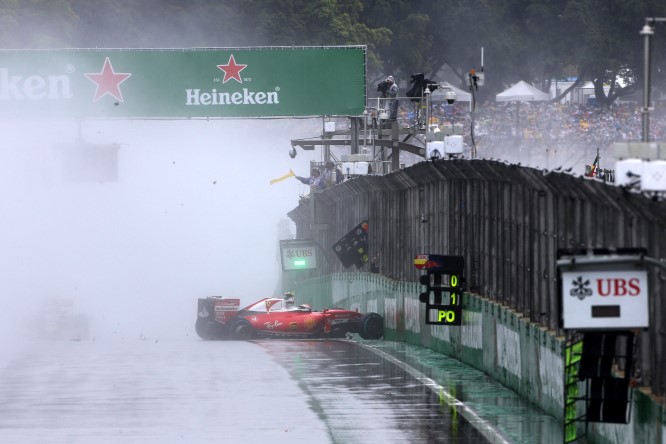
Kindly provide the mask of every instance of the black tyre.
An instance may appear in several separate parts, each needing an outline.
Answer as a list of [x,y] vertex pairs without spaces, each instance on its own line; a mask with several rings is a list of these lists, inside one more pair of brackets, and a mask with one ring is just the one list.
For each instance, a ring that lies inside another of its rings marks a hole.
[[232,328],[233,335],[234,339],[241,340],[249,340],[253,338],[255,333],[253,328],[248,321],[243,319],[238,319],[240,320],[235,321]]
[[376,313],[367,313],[360,318],[359,323],[359,334],[363,339],[374,340],[382,338],[384,333],[384,326],[383,317]]

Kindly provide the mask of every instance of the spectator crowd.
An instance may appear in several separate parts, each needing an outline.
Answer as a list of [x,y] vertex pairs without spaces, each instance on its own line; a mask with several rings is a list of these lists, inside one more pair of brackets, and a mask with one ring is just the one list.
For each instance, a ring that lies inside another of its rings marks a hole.
[[[507,148],[515,150],[518,146],[527,149],[543,147],[552,152],[581,152],[587,154],[595,152],[596,148],[607,149],[613,142],[630,141],[640,141],[642,137],[642,116],[639,104],[631,102],[614,105],[609,109],[599,107],[574,104],[557,104],[548,102],[488,103],[478,104],[475,111],[475,142],[480,157],[506,158]],[[465,141],[469,146],[471,139],[471,116],[468,102],[451,104],[433,104],[430,111],[430,125],[444,126],[458,124],[463,125]],[[650,114],[650,140],[666,141],[666,113],[658,102],[655,111]],[[415,125],[416,104],[403,99],[398,120],[404,126]]]

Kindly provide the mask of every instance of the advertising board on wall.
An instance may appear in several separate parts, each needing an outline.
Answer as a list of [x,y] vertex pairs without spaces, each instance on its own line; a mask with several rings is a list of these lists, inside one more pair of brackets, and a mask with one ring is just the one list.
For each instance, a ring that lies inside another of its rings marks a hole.
[[648,302],[648,286],[647,271],[643,270],[617,271],[575,271],[563,271],[561,276],[562,282],[563,320],[565,329],[612,329],[647,328],[649,323]]
[[289,271],[315,269],[317,268],[317,249],[314,241],[304,240],[280,240],[281,260],[283,271]]
[[60,50],[0,50],[0,117],[56,117],[121,119],[126,118],[232,118],[259,117],[297,117],[331,115],[359,115],[364,111],[366,96],[366,46],[334,46],[330,47],[277,47],[178,49],[92,49]]

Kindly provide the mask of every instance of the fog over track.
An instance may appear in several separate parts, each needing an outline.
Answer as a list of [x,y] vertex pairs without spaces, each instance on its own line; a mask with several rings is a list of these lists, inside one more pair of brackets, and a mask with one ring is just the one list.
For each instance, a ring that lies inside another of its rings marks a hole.
[[[197,298],[209,295],[240,297],[243,303],[272,295],[279,283],[278,224],[298,202],[299,195],[309,190],[293,178],[269,186],[269,181],[293,169],[296,174],[308,176],[309,161],[320,153],[300,151],[296,159],[290,159],[287,153],[292,137],[317,134],[322,124],[320,120],[272,120],[81,121],[0,122],[0,212],[0,347],[24,336],[50,313],[43,302],[54,297],[71,301],[71,311],[89,316],[91,337],[184,337],[193,334]],[[80,138],[88,144],[119,144],[117,182],[75,182],[64,174],[61,146],[75,143]]]

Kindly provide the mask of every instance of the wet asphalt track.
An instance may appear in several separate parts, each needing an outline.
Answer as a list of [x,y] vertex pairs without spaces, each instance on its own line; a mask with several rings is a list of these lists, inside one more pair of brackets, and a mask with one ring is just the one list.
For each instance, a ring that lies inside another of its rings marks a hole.
[[[256,343],[267,349],[276,362],[287,369],[310,399],[313,408],[326,424],[335,443],[361,442],[394,443],[478,443],[487,442],[483,435],[462,416],[460,408],[452,408],[443,394],[425,384],[423,379],[410,373],[387,357],[376,353],[353,342],[341,341],[281,341],[277,343],[265,341]],[[481,428],[492,437],[493,431],[481,420]]]
[[[0,353],[0,442],[5,443],[215,443],[223,442],[264,443],[387,443],[486,442],[485,436],[496,442],[505,442],[506,435],[476,413],[449,397],[450,393],[462,394],[466,387],[448,384],[444,390],[422,373],[391,355],[347,341],[310,341],[264,340],[251,342],[183,340],[118,340],[26,343],[9,353]],[[529,423],[538,425],[537,435],[547,435],[549,423],[536,415]],[[374,342],[392,347],[392,343]]]

